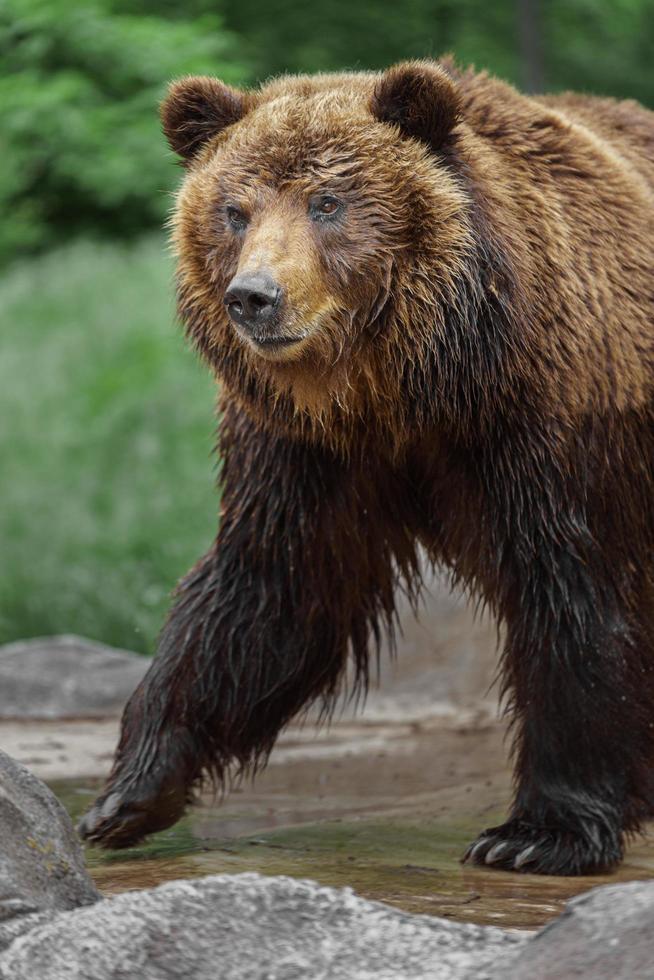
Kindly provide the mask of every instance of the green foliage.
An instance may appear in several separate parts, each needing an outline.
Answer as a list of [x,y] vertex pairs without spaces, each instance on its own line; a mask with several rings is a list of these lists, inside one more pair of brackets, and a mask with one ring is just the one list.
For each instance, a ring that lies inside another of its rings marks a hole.
[[544,28],[546,40],[547,82],[553,87],[634,98],[654,108],[654,73],[651,68],[654,49],[654,0],[556,0],[544,6]]
[[128,247],[81,242],[40,258],[14,264],[0,285],[0,386],[4,424],[0,428],[0,545],[0,643],[24,636],[72,631],[132,649],[151,650],[161,625],[172,586],[208,546],[215,533],[217,506],[210,456],[214,439],[213,386],[206,371],[184,347],[178,329],[173,326],[172,263],[166,258],[164,244],[159,238]]
[[484,0],[368,0],[328,0],[310,5],[303,0],[223,0],[222,8],[227,25],[247,41],[246,52],[260,78],[283,71],[308,72],[341,68],[380,68],[402,58],[437,56],[451,50],[462,64],[474,63],[520,85],[530,76],[526,60],[535,53],[524,49],[519,30],[520,16],[530,18],[543,65],[542,80],[547,89],[571,88],[618,96],[630,96],[654,106],[654,72],[650,69],[654,42],[654,0],[496,0],[492,4]]
[[474,0],[383,0],[354,3],[349,0],[330,0],[309,5],[302,0],[270,0],[264,5],[258,0],[224,0],[222,7],[227,24],[247,42],[247,54],[259,78],[282,72],[310,72],[349,68],[353,69],[382,68],[402,58],[437,56],[453,50],[463,62],[477,61],[480,67],[489,67],[506,77],[518,77],[518,61],[515,7],[513,0],[490,3]]
[[232,35],[224,30],[218,16],[207,12],[189,20],[168,20],[153,13],[115,12],[109,0],[5,0],[0,6],[0,103],[3,109],[2,166],[0,173],[0,208],[4,216],[0,229],[0,262],[17,252],[44,246],[77,233],[127,235],[161,223],[170,205],[169,194],[177,174],[160,132],[157,107],[170,78],[190,73],[215,73],[232,82],[240,82],[246,74]]

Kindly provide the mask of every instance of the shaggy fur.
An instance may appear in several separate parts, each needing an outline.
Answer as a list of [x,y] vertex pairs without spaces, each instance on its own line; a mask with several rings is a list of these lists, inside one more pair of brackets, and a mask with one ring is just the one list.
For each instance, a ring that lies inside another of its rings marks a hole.
[[[466,854],[471,862],[552,874],[585,874],[609,869],[622,857],[625,832],[637,830],[654,805],[654,332],[654,116],[636,104],[576,96],[529,98],[485,74],[460,72],[451,62],[398,65],[387,73],[285,77],[243,94],[205,78],[176,82],[163,106],[164,131],[188,167],[174,217],[180,314],[193,341],[222,382],[222,513],[217,541],[181,584],[151,669],[125,710],[120,745],[108,786],[81,826],[85,835],[107,846],[124,846],[178,818],[203,771],[223,781],[233,769],[253,769],[264,762],[281,728],[308,703],[321,698],[328,711],[352,655],[360,684],[367,682],[370,641],[392,625],[394,594],[400,580],[416,592],[418,545],[491,608],[505,629],[502,675],[515,735],[515,800],[506,824],[484,832]],[[294,343],[282,351],[260,350],[231,323],[223,303],[227,285],[236,273],[265,268],[284,291],[279,323]],[[326,214],[325,193],[341,202],[334,216]]]

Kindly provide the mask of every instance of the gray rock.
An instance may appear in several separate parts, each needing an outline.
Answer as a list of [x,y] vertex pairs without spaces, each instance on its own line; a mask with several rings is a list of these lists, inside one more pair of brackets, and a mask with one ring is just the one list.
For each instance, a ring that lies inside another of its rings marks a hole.
[[598,887],[570,901],[561,916],[542,930],[507,963],[503,956],[494,966],[491,975],[494,980],[567,980],[572,977],[581,980],[650,980],[654,975],[654,880]]
[[654,976],[654,881],[599,887],[568,903],[565,913],[535,936],[414,915],[357,897],[350,889],[336,890],[308,881],[247,874],[171,882],[154,889],[124,893],[102,901],[86,871],[81,851],[68,816],[46,786],[22,766],[0,752],[0,980],[227,980],[565,980],[640,980]]
[[338,890],[288,878],[245,874],[172,882],[147,891],[120,894],[91,908],[63,914],[16,941],[0,958],[1,980],[177,980],[426,980],[476,979],[497,955],[526,941],[523,937],[491,927],[481,927],[408,914],[358,897],[350,889]]
[[57,912],[96,902],[100,896],[86,871],[81,848],[67,813],[48,788],[25,768],[0,751],[0,950],[6,946],[17,936],[43,922]]
[[0,647],[0,718],[50,718],[110,716],[120,712],[126,700],[143,676],[149,664],[146,658],[71,635],[63,635],[16,642]]

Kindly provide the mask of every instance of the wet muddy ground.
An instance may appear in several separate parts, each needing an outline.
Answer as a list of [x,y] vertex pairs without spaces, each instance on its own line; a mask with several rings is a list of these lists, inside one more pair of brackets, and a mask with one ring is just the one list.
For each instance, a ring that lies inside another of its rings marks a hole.
[[[178,877],[245,871],[308,877],[328,885],[353,887],[359,894],[411,911],[518,928],[537,928],[559,913],[567,898],[601,883],[654,877],[654,836],[633,840],[620,871],[609,877],[562,879],[461,867],[458,859],[480,830],[502,821],[510,798],[508,752],[491,685],[496,669],[496,629],[488,619],[472,617],[470,609],[435,576],[419,622],[409,607],[400,610],[401,631],[397,659],[382,655],[380,684],[371,691],[363,714],[347,709],[336,716],[330,729],[294,726],[283,735],[258,781],[235,788],[221,803],[206,795],[178,826],[153,838],[146,846],[122,852],[87,851],[88,864],[99,887],[105,894],[153,885]],[[0,746],[51,784],[75,818],[87,807],[109,769],[118,733],[118,719],[0,723]]]
[[[361,895],[386,902],[406,910],[507,927],[537,928],[559,913],[567,898],[596,885],[614,881],[654,877],[654,839],[634,840],[623,866],[614,876],[562,879],[461,867],[459,857],[479,830],[501,820],[511,794],[502,724],[481,719],[460,724],[440,719],[403,724],[337,723],[330,732],[315,732],[310,728],[288,732],[266,771],[254,783],[235,788],[222,804],[207,795],[176,828],[158,835],[143,847],[124,852],[87,851],[91,873],[104,894],[161,883],[173,878],[246,871],[307,877],[332,886],[351,886]],[[51,782],[74,817],[80,814],[101,783],[97,780]]]

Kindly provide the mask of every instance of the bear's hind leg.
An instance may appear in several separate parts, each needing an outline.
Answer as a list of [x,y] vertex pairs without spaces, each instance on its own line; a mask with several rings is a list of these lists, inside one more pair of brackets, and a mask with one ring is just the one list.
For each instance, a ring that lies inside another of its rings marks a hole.
[[625,831],[639,830],[652,756],[652,651],[639,642],[639,628],[634,622],[630,597],[619,594],[615,584],[592,577],[593,562],[579,560],[580,548],[550,549],[551,564],[534,561],[505,606],[507,642],[504,654],[504,676],[516,733],[515,756],[516,791],[510,818],[503,825],[485,830],[466,852],[463,861],[508,870],[557,875],[580,875],[607,872],[623,859]]

